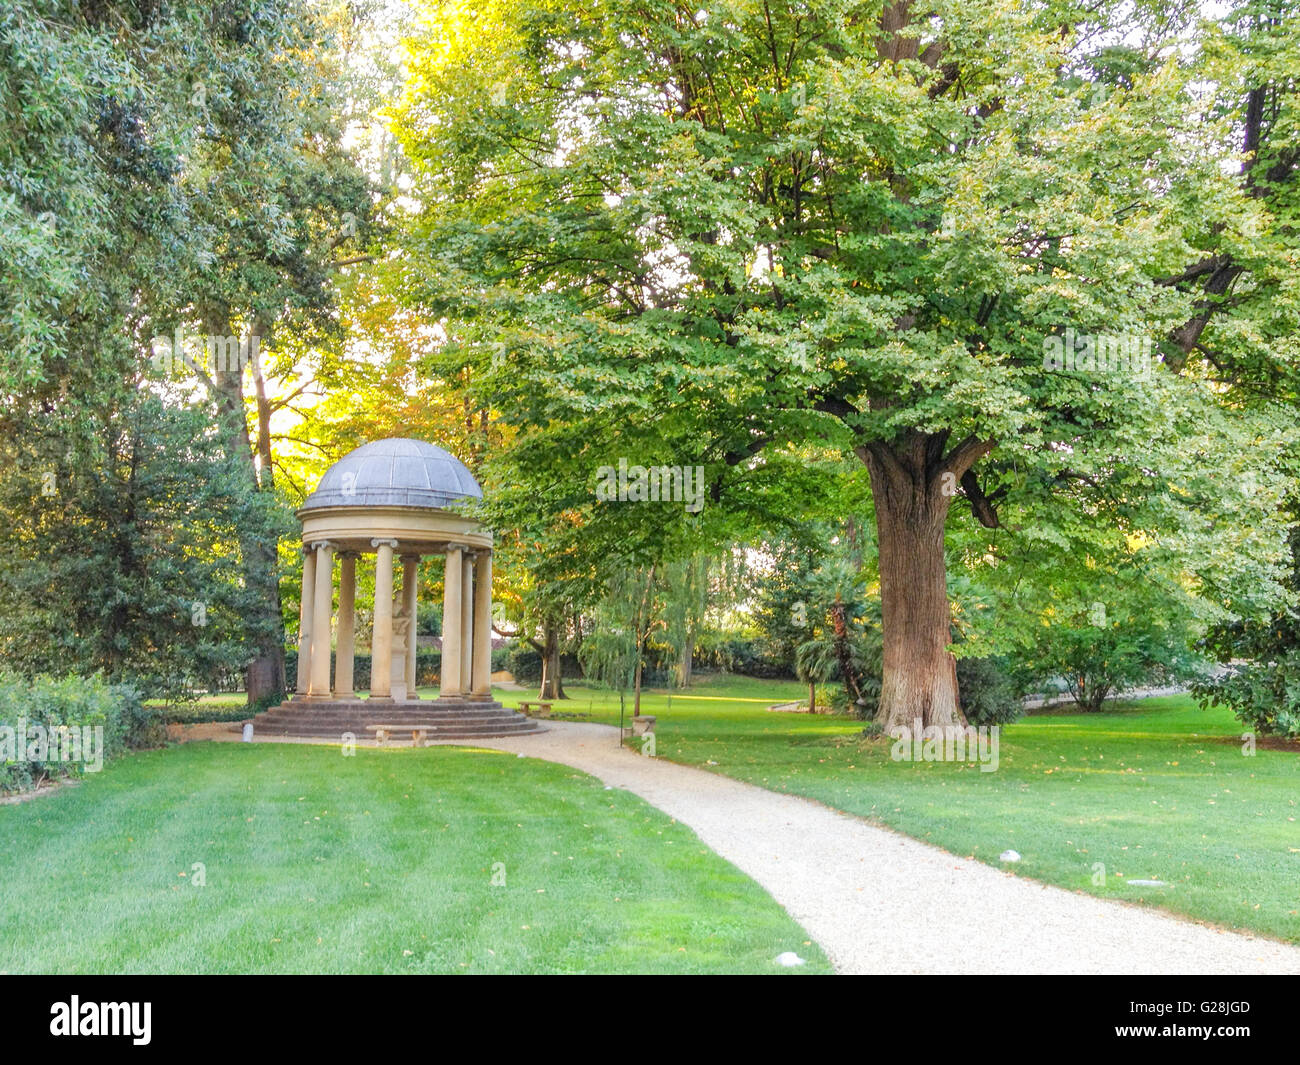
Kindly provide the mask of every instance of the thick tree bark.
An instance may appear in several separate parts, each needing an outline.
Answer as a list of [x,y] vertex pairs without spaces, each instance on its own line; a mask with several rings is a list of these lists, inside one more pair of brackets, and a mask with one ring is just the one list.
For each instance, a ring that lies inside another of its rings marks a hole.
[[634,678],[634,704],[633,717],[640,717],[640,709],[643,673],[645,645],[649,635],[650,625],[647,616],[647,608],[654,582],[656,566],[652,564],[647,576],[646,587],[634,621],[634,633],[636,641],[636,660]]
[[[259,356],[252,361],[251,368],[257,404],[257,471],[259,488],[264,491],[270,491],[274,488],[273,456],[271,438],[271,428],[272,406],[267,394],[265,380]],[[254,333],[263,343],[267,342],[265,327],[255,323]]]
[[945,460],[942,455],[944,438],[912,432],[899,447],[876,445],[861,452],[869,471],[876,514],[882,603],[883,659],[882,687],[877,721],[887,730],[899,727],[964,726],[966,722],[959,705],[955,660],[949,650],[951,617],[947,593],[944,542],[945,523],[955,485],[981,451],[980,444],[961,445]]
[[540,647],[533,641],[534,647],[538,649],[542,659],[542,676],[539,694],[539,700],[558,700],[567,699],[562,682],[562,664],[561,645],[558,622],[549,620],[543,623],[543,641]]
[[[246,586],[256,599],[249,617],[253,655],[244,670],[247,702],[250,706],[286,690],[283,618],[280,601],[277,544],[264,529],[241,522],[239,534],[242,567]],[[251,494],[262,491],[246,418],[242,368],[212,368],[207,382],[217,403],[222,443],[227,461],[233,463]],[[209,336],[229,335],[230,327],[227,319],[219,316],[206,319]],[[269,453],[264,473],[270,486]]]
[[1067,681],[1067,687],[1075,703],[1084,711],[1093,713],[1100,712],[1111,691],[1111,685],[1099,681],[1095,684],[1090,684],[1086,675],[1078,674],[1072,682]]
[[679,656],[677,668],[677,687],[681,689],[688,688],[691,682],[693,667],[693,655],[694,633],[688,629]]
[[642,686],[643,674],[643,659],[639,654],[635,667],[634,682],[634,693],[633,718],[640,717],[640,710]]
[[864,716],[863,708],[865,704],[858,675],[853,666],[849,642],[850,638],[847,611],[838,595],[830,610],[833,636],[833,645],[843,684],[854,706],[859,708],[856,712],[859,717]]

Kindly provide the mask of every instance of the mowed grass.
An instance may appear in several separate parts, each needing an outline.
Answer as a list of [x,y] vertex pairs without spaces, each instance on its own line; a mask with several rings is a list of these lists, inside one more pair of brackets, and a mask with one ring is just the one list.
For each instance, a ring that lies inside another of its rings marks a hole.
[[[332,973],[827,972],[822,953],[760,887],[707,849],[693,834],[632,795],[565,767],[490,751],[453,748],[362,750],[344,758],[339,747],[196,743],[123,757],[75,787],[0,809],[0,973]],[[809,961],[802,969],[780,969],[773,958],[791,949]]]
[[[1194,918],[1300,943],[1300,750],[1258,750],[1252,758],[1242,754],[1242,725],[1225,709],[1200,710],[1189,697],[1168,697],[1121,705],[1097,716],[1057,710],[1024,718],[1001,731],[998,771],[983,773],[973,764],[893,761],[890,739],[861,740],[862,722],[828,716],[769,712],[770,703],[807,697],[805,685],[731,677],[699,684],[685,693],[652,692],[643,696],[642,711],[657,715],[657,756],[702,767],[777,791],[799,794],[1021,875],[1096,895],[1153,904]],[[574,685],[555,711],[617,724],[619,695]],[[997,857],[1008,848],[1021,853],[1020,863],[1005,867]],[[1128,885],[1134,879],[1165,880],[1164,889]]]

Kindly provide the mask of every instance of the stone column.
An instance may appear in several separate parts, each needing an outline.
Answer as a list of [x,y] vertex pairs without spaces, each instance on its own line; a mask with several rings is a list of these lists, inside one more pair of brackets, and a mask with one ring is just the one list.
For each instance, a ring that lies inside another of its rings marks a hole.
[[391,699],[392,621],[393,553],[398,541],[390,539],[373,539],[370,546],[377,548],[372,640],[371,645],[371,670],[370,699]]
[[311,651],[311,636],[314,607],[314,595],[316,554],[314,549],[304,546],[302,550],[303,558],[302,584],[300,606],[298,657],[295,690],[295,695],[304,696],[308,693],[310,673]]
[[406,696],[408,700],[416,700],[417,634],[418,597],[417,590],[419,554],[402,554],[401,559],[403,566],[403,599],[404,609],[409,619],[405,666]]
[[343,550],[340,554],[339,601],[337,623],[337,652],[335,672],[334,695],[336,699],[354,699],[355,603],[355,566],[357,552]]
[[442,642],[439,697],[459,697],[463,694],[462,681],[462,588],[463,578],[462,545],[450,544],[446,547],[442,631]]
[[315,581],[309,698],[326,699],[331,695],[330,686],[331,619],[333,604],[333,562],[334,544],[324,540],[316,545]]
[[475,697],[490,698],[491,655],[492,555],[490,550],[480,550],[475,559],[475,589],[474,602],[475,624],[472,673],[472,693]]
[[462,689],[465,694],[470,694],[472,676],[473,628],[474,601],[473,592],[474,557],[468,552],[463,552],[462,557],[461,673]]

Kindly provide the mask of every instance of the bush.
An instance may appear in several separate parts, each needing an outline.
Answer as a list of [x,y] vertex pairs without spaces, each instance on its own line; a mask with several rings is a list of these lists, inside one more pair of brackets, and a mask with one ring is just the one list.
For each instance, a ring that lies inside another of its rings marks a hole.
[[1027,683],[1035,681],[1042,687],[1046,678],[1061,677],[1073,701],[1085,712],[1100,712],[1106,700],[1134,687],[1187,680],[1200,674],[1204,663],[1189,649],[1190,633],[1186,623],[1180,616],[1137,613],[1113,617],[1103,614],[1093,623],[1078,617],[1065,617],[1061,623],[1040,627],[1033,642],[1018,658],[1017,672]]
[[120,722],[123,744],[126,749],[145,749],[165,746],[167,742],[165,723],[142,702],[138,690],[131,686],[121,685],[112,689],[117,697],[117,714]]
[[[513,647],[505,649],[507,665],[505,667],[510,671],[516,682],[523,683],[540,683],[542,674],[542,658],[539,652],[526,643],[517,643]],[[563,678],[574,679],[584,677],[584,671],[578,657],[572,654],[561,654],[561,670]]]
[[1005,662],[997,658],[983,658],[959,658],[956,665],[961,708],[969,724],[976,726],[1009,725],[1023,714],[1023,692]]
[[[1023,712],[1021,690],[1004,663],[997,658],[966,658],[957,660],[957,673],[961,708],[969,724],[975,726],[985,726],[1009,724],[1019,718]],[[881,677],[878,672],[868,670],[859,675],[859,681],[865,706],[853,705],[843,684],[836,684],[830,689],[828,702],[832,712],[853,715],[871,721],[878,714],[881,689]]]
[[[695,647],[695,666],[764,679],[796,679],[793,660],[776,642],[763,637],[740,637],[736,636],[718,637],[702,634]],[[672,663],[665,663],[670,669]]]
[[[54,678],[43,675],[28,679],[9,673],[0,674],[0,791],[23,791],[37,788],[43,781],[78,776],[130,748],[157,746],[165,742],[165,730],[159,717],[142,706],[138,691],[127,685],[110,685],[98,676]],[[83,748],[81,729],[102,729],[102,747],[91,732],[90,744]]]
[[189,724],[219,722],[244,721],[265,709],[278,705],[284,700],[284,693],[272,693],[251,708],[241,696],[226,700],[203,702],[194,701],[161,705],[150,705],[146,707],[156,720],[166,724]]
[[1236,667],[1221,677],[1196,683],[1191,687],[1203,710],[1215,704],[1228,706],[1239,719],[1253,731],[1265,735],[1277,735],[1290,739],[1300,739],[1300,651],[1292,650],[1274,661],[1251,663]]
[[[1212,654],[1228,670],[1221,675],[1191,685],[1203,709],[1215,704],[1227,705],[1252,731],[1295,739],[1300,738],[1300,615],[1292,605],[1267,616],[1246,616],[1219,625],[1209,631],[1199,646]],[[1300,593],[1300,524],[1295,524],[1289,533],[1293,565],[1285,583],[1291,593]]]
[[879,696],[881,688],[880,677],[869,674],[858,677],[865,705],[858,705],[853,701],[847,688],[842,684],[834,684],[829,688],[827,701],[832,713],[857,717],[866,721],[874,718],[879,708]]
[[541,655],[537,651],[525,644],[520,644],[512,648],[508,658],[507,667],[517,682],[540,682],[542,667]]

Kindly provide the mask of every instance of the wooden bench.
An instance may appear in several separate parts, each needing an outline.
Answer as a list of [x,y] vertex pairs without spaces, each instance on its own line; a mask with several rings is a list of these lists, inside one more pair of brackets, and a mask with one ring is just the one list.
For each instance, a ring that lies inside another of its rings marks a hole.
[[384,745],[391,734],[398,733],[410,733],[413,746],[420,746],[426,741],[428,729],[424,727],[414,727],[407,725],[372,724],[365,726],[366,730],[374,733],[377,745]]
[[518,705],[519,710],[525,714],[529,713],[532,708],[537,707],[543,714],[549,714],[553,705],[552,701],[520,701]]

